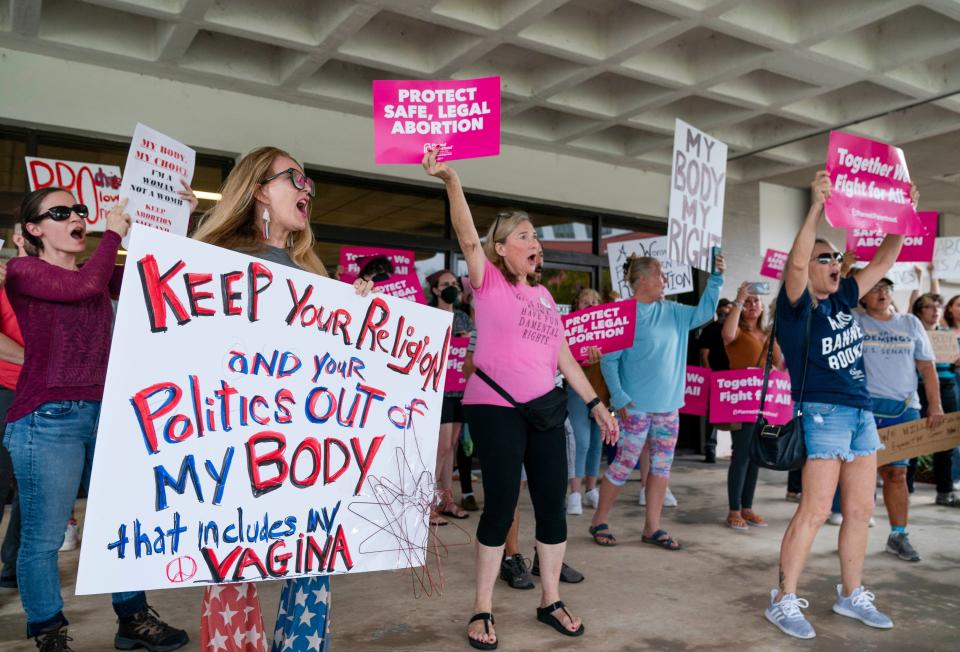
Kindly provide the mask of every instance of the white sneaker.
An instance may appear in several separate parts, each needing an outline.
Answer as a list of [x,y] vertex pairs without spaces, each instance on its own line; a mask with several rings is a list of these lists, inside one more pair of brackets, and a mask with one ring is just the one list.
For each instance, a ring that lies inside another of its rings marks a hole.
[[598,507],[599,499],[599,490],[595,488],[584,493],[583,500],[583,505],[587,507],[594,508]]
[[830,516],[828,517],[827,522],[828,523],[835,526],[840,526],[843,521],[843,516],[841,513],[837,513],[831,512]]
[[61,552],[66,551],[71,551],[77,548],[80,544],[80,535],[78,525],[76,519],[70,519],[66,528],[63,543],[59,549]]
[[646,506],[645,487],[641,486],[640,490],[639,491],[639,498],[638,502],[640,506]]
[[805,599],[797,598],[796,594],[785,594],[778,603],[773,601],[778,592],[774,588],[771,592],[771,604],[765,611],[766,619],[786,634],[793,637],[803,639],[813,639],[816,635],[814,629],[802,614],[802,609],[808,608],[809,604]]
[[672,493],[669,487],[668,487],[665,494],[663,502],[663,507],[678,507],[678,502],[676,498]]
[[876,526],[876,522],[875,517],[871,516],[868,523],[868,527],[872,528]]
[[582,504],[582,495],[578,492],[568,494],[566,501],[566,513],[569,515],[580,515],[583,513]]

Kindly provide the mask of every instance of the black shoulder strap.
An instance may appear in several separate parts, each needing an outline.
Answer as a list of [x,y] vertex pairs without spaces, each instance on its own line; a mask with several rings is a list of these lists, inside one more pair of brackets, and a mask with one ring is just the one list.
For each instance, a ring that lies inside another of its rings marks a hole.
[[[799,406],[803,399],[807,369],[813,309],[812,296],[809,307],[808,305],[803,348],[803,368],[800,391],[798,395],[800,399],[795,407],[795,412],[796,416],[802,415],[802,410]],[[762,415],[765,403],[769,378],[772,367],[774,346],[776,342],[777,323],[779,320],[779,311],[775,317],[768,346],[768,352],[767,359],[764,370],[763,385],[762,386],[758,418]]]
[[516,408],[521,406],[501,387],[495,382],[481,369],[478,366],[475,370],[475,372],[479,377],[502,397]]

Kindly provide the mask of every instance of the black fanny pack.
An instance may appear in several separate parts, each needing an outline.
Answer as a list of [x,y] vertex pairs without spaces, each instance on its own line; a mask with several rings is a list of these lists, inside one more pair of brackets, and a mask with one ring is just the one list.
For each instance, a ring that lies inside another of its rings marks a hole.
[[477,368],[475,373],[487,384],[514,407],[535,430],[542,431],[547,431],[563,426],[567,416],[567,396],[565,391],[557,387],[539,397],[523,403],[519,403],[509,394],[486,374],[481,369]]

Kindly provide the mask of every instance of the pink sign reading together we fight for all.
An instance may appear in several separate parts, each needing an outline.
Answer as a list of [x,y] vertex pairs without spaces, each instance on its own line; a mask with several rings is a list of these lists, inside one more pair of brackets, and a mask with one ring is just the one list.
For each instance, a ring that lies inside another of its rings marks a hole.
[[[763,383],[763,368],[749,368],[713,373],[710,394],[710,411],[709,422],[714,423],[747,423],[756,421],[759,409],[761,390]],[[793,412],[790,378],[786,372],[772,370],[770,376],[764,408],[764,415],[771,424],[778,425],[785,424],[792,418]]]
[[[910,262],[927,263],[933,260],[939,213],[935,211],[920,211],[917,216],[925,232],[922,234],[905,236],[902,248],[897,260],[901,262]],[[886,234],[876,230],[854,228],[848,230],[847,235],[846,250],[855,252],[860,261],[871,261]]]
[[680,408],[679,412],[685,414],[704,416],[708,414],[710,386],[710,380],[713,372],[708,368],[693,366],[687,366],[685,376],[684,406]]
[[788,253],[772,249],[767,249],[760,272],[760,275],[778,280],[780,280],[788,257]]
[[600,305],[574,312],[562,317],[567,340],[574,358],[579,362],[584,362],[589,358],[588,349],[592,346],[599,347],[602,353],[608,353],[629,348],[634,343],[635,329],[636,301],[627,300],[614,303]]
[[479,79],[430,81],[420,80],[373,80],[374,142],[375,164],[419,164],[428,149],[439,147],[438,160],[453,160],[500,155],[500,77],[488,77]]
[[878,230],[882,232],[912,235],[923,233],[910,193],[911,183],[904,155],[900,148],[833,130],[830,135],[827,160],[827,169],[831,184],[831,193],[824,204],[827,221],[835,228],[854,228]]
[[340,269],[339,280],[351,284],[361,275],[374,282],[374,286],[381,289],[384,294],[415,301],[422,304],[426,302],[421,284],[416,272],[414,251],[400,250],[379,247],[345,246],[340,249]]
[[447,371],[445,381],[444,392],[464,392],[466,384],[466,379],[463,372],[463,367],[466,357],[470,339],[469,337],[451,337],[448,353]]

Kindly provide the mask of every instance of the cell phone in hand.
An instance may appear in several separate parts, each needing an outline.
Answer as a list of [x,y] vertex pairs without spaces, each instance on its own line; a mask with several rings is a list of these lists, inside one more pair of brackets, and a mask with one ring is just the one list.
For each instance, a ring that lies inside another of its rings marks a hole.
[[748,287],[748,294],[761,295],[766,295],[770,294],[770,282],[753,282]]
[[712,274],[717,274],[716,264],[716,260],[717,256],[721,255],[722,251],[720,246],[712,246],[711,249],[711,266],[710,270]]

